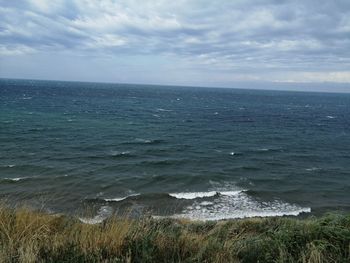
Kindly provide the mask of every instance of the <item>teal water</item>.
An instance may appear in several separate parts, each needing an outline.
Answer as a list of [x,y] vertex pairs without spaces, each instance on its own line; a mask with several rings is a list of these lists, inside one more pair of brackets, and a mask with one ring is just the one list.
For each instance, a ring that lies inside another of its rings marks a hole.
[[12,80],[1,79],[0,87],[0,198],[14,204],[26,202],[35,207],[42,207],[53,212],[76,213],[92,208],[93,214],[91,220],[98,221],[113,213],[148,214],[156,216],[186,217],[196,219],[218,219],[256,216],[293,215],[339,210],[350,212],[350,94],[312,93],[205,88],[44,81]]

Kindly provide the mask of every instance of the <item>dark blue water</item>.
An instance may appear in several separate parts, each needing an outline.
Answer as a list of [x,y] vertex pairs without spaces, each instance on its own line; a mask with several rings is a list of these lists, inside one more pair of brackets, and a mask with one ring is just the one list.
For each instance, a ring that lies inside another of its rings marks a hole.
[[13,80],[2,79],[0,85],[0,198],[14,204],[26,202],[35,207],[43,207],[54,212],[76,213],[91,208],[97,221],[113,213],[149,214],[161,216],[188,217],[198,219],[212,219],[278,215],[297,215],[301,213],[317,213],[336,210],[350,211],[350,94],[310,93],[229,89],[152,86],[142,85],[108,84]]

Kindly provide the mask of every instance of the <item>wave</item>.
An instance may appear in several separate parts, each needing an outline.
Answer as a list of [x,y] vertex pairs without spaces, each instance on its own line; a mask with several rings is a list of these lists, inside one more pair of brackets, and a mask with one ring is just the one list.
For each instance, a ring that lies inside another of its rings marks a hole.
[[208,197],[212,197],[219,194],[215,191],[210,191],[208,192],[192,192],[174,193],[170,193],[169,195],[178,199],[192,199]]
[[138,193],[131,194],[121,197],[111,198],[95,199],[91,199],[91,201],[98,201],[115,202],[119,202],[133,197],[140,196],[142,200],[143,199],[148,198],[165,198],[169,197],[179,199],[184,199],[189,200],[196,199],[213,197],[221,195],[231,196],[241,191],[224,191],[220,192],[216,191],[209,191],[207,192],[195,192],[163,193],[146,193],[142,194]]
[[240,152],[235,152],[231,151],[233,152],[229,152],[229,155],[234,156],[240,156],[244,154]]
[[310,167],[312,168],[307,168],[304,170],[309,171],[315,171],[322,170],[322,168],[314,167]]
[[200,202],[196,201],[192,204],[186,207],[181,213],[170,216],[176,218],[187,218],[191,220],[196,220],[207,221],[228,219],[252,217],[286,216],[296,216],[302,213],[306,213],[311,212],[311,208],[307,207],[303,207],[293,204],[286,203],[279,200],[275,200],[270,202],[262,202],[255,199],[242,190],[243,191],[221,191],[215,199],[210,204],[206,202]]
[[55,178],[64,178],[70,176],[67,174],[62,174],[64,175],[59,175],[52,177]]
[[12,182],[16,182],[29,179],[33,178],[35,177],[17,177],[15,178],[1,178],[0,180],[3,181]]
[[132,141],[121,143],[123,144],[127,144],[125,145],[132,144],[158,144],[163,143],[163,140],[159,139],[149,139],[137,138],[133,141]]
[[160,108],[158,108],[155,110],[162,112],[171,112],[172,110]]
[[90,218],[86,217],[79,217],[79,220],[84,223],[89,224],[97,224],[101,223],[106,219],[112,215],[112,208],[108,206],[102,206],[98,211],[96,216]]
[[[114,201],[116,206],[120,202],[130,198],[137,203],[140,202],[145,207],[149,205],[155,206],[159,203],[165,204],[169,208],[173,205],[179,208],[176,213],[165,216],[153,214],[156,217],[184,218],[194,220],[207,221],[229,219],[252,217],[287,216],[296,216],[302,213],[307,213],[311,212],[311,207],[303,207],[296,204],[287,203],[280,200],[262,201],[257,195],[251,194],[249,190],[236,189],[232,190],[219,187],[212,191],[194,192],[162,193],[143,193],[145,194],[136,193],[121,197],[100,199],[100,198],[92,200],[94,202],[100,202],[103,208],[107,204],[111,205]],[[104,220],[98,214],[97,216],[87,221],[95,223]],[[138,198],[133,198],[138,195]]]
[[115,157],[128,157],[132,156],[131,152],[129,151],[121,151],[123,152],[117,151],[111,151],[110,154],[110,156]]
[[55,180],[68,177],[70,175],[66,174],[61,174],[63,175],[39,176],[33,176],[15,177],[11,178],[11,177],[0,178],[0,182],[17,182],[33,180],[37,181],[38,180]]
[[152,198],[156,199],[157,198],[175,198],[180,200],[183,199],[189,200],[213,197],[221,195],[224,196],[232,196],[236,194],[241,191],[224,191],[220,192],[216,191],[210,191],[206,192],[193,192],[171,193],[146,193],[142,194],[138,193],[130,194],[125,196],[112,198],[107,198],[99,199],[101,198],[93,199],[89,199],[87,200],[93,201],[118,202],[131,198],[138,196],[142,197],[141,198],[141,199]]
[[151,143],[154,141],[149,139],[136,138],[135,141],[135,142],[144,143]]
[[105,201],[110,202],[119,202],[131,197],[139,196],[141,194],[137,193],[134,193],[136,194],[131,194],[123,197],[109,198],[102,199]]
[[261,153],[268,152],[280,152],[284,149],[280,148],[259,148],[251,151]]
[[247,190],[241,190],[239,191],[224,191],[220,192],[219,191],[220,195],[227,196],[234,196],[240,193],[242,193],[246,191]]
[[17,165],[11,164],[7,165],[4,165],[0,166],[0,167],[7,168],[12,168],[16,166]]
[[233,196],[240,192],[244,191],[242,190],[238,191],[217,191],[199,192],[190,192],[174,193],[170,193],[169,195],[178,199],[186,199],[188,200],[200,198],[212,197],[221,195],[226,196]]

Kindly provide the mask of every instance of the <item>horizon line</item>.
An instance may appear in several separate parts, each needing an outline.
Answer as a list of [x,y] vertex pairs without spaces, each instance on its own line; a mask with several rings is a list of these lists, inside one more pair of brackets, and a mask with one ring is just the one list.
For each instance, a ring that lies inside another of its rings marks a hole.
[[[0,77],[0,80],[11,80],[34,81],[41,81],[64,82],[89,83],[103,84],[116,85],[129,85],[160,86],[186,88],[201,88],[224,89],[238,89],[242,90],[275,91],[287,91],[296,92],[329,93],[341,93],[346,94],[350,93],[350,83],[346,82],[293,82],[285,81],[287,82],[279,81],[238,81],[232,82],[231,86],[213,86],[197,85],[175,84],[148,83],[117,82],[105,81],[98,81],[76,80],[66,80],[50,79],[28,78],[18,78],[4,77]],[[290,89],[284,87],[294,85],[328,85],[326,84],[345,87],[343,86],[349,85],[349,90],[337,90],[333,91],[327,90],[312,90]],[[234,87],[235,84],[244,85],[256,85],[260,84],[269,85],[285,85],[282,89],[273,88],[257,87]]]

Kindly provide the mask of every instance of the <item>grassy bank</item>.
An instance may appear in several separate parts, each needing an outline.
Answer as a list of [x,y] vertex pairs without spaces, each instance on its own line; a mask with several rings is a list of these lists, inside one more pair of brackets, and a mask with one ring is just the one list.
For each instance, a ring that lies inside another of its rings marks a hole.
[[23,209],[14,210],[6,208],[0,208],[0,262],[350,262],[350,216],[332,214],[319,218],[311,218],[302,220],[289,218],[273,218],[234,220],[219,222],[191,222],[183,220],[155,220],[147,217],[141,220],[121,219],[113,218],[103,223],[96,225],[84,224],[74,219],[63,216],[55,216]]

